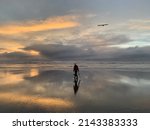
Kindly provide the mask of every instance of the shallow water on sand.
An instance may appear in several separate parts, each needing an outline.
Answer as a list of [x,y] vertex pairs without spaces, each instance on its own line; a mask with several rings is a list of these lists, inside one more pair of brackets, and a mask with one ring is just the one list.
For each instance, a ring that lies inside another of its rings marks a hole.
[[150,112],[150,73],[149,69],[146,69],[148,65],[141,65],[137,67],[134,66],[122,65],[121,64],[116,67],[109,65],[104,65],[103,63],[102,67],[86,67],[82,66],[80,69],[80,74],[79,78],[78,83],[74,82],[72,68],[72,66],[66,67],[45,66],[17,66],[17,65],[2,67],[0,69],[0,112],[93,112]]

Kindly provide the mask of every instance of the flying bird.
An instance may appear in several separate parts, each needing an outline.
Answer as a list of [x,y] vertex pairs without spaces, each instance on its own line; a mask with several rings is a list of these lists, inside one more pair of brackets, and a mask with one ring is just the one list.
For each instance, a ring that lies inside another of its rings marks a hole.
[[109,24],[98,24],[100,25],[96,25],[99,26],[107,26]]

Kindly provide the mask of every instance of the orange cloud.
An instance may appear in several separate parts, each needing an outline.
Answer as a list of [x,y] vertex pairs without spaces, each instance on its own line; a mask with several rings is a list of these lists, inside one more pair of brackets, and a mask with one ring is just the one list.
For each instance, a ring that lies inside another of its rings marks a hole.
[[74,18],[70,17],[72,18],[70,18],[66,16],[67,17],[63,16],[65,17],[61,17],[51,18],[46,20],[38,21],[29,21],[25,23],[19,24],[5,25],[1,25],[0,28],[0,34],[9,35],[21,33],[35,32],[42,31],[50,30],[59,29],[69,28],[74,27],[79,25],[78,23],[73,21],[74,20],[69,20]]
[[11,41],[7,41],[5,42],[1,41],[0,45],[2,49],[1,48],[0,53],[2,53],[7,52],[7,53],[19,51],[22,50],[19,48],[24,48],[25,46],[19,43]]
[[2,40],[1,45],[0,54],[5,53],[18,52],[25,53],[32,56],[38,56],[41,54],[37,51],[33,50],[23,50],[22,48],[26,47],[20,43],[15,42],[11,41],[9,41],[3,42]]
[[33,56],[39,56],[40,54],[40,52],[33,50],[20,50],[19,52],[25,53],[30,55]]

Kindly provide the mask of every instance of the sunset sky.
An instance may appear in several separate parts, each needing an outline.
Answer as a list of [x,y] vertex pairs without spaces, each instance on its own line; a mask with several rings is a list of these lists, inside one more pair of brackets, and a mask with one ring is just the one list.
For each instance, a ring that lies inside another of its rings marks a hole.
[[[47,59],[55,61],[64,60],[90,60],[109,59],[113,59],[113,58],[130,60],[135,59],[139,59],[148,60],[150,56],[150,9],[150,0],[0,0],[0,60],[15,60],[19,59],[24,60],[27,58],[34,59]],[[96,25],[100,24],[104,24],[106,23],[110,25],[102,27]]]

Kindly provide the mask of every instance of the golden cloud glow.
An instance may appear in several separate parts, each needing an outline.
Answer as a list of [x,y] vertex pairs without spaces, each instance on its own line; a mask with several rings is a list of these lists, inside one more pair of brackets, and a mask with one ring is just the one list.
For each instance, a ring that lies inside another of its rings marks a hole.
[[0,26],[0,34],[9,35],[20,33],[36,32],[41,31],[52,30],[57,29],[61,29],[74,27],[79,25],[78,23],[73,21],[74,20],[69,20],[69,17],[64,17],[66,16],[62,17],[51,18],[44,21],[45,20],[41,21],[29,21],[26,23],[18,24],[6,25]]
[[7,41],[5,42],[1,42],[0,45],[2,49],[1,48],[0,53],[2,53],[7,52],[7,53],[19,51],[22,50],[19,48],[24,48],[24,45],[21,44],[16,42],[10,41],[9,42]]
[[7,73],[1,72],[0,73],[0,85],[8,85],[17,84],[24,80],[23,76],[25,75],[22,74],[12,74],[8,72]]
[[0,93],[0,102],[14,103],[18,103],[18,104],[22,103],[26,106],[32,107],[30,106],[34,105],[38,105],[38,106],[43,108],[47,110],[55,109],[56,110],[60,110],[68,108],[72,108],[74,106],[73,103],[67,100],[65,100],[57,98],[52,98],[40,97],[25,95],[14,93],[6,92],[8,93]]
[[27,54],[33,56],[38,56],[41,54],[37,51],[33,50],[23,50],[22,48],[26,47],[20,43],[9,41],[10,42],[6,41],[8,42],[1,42],[1,47],[0,54],[4,53],[19,52]]
[[40,52],[33,50],[29,50],[29,53],[34,56],[36,56],[40,55]]

